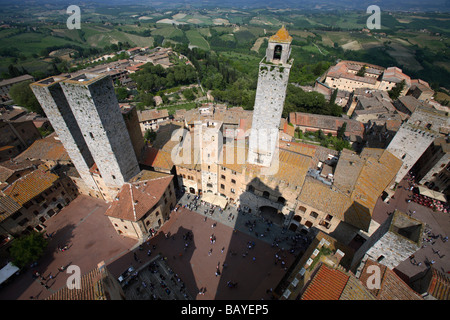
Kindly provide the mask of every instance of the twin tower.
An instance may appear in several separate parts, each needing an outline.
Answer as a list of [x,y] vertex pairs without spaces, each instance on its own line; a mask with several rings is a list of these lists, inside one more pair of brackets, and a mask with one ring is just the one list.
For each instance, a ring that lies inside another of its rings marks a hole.
[[[38,100],[86,186],[95,192],[102,192],[107,200],[112,200],[125,182],[140,172],[138,161],[117,100],[111,78],[106,75],[86,74],[68,78],[58,76],[47,78],[32,84],[31,88]],[[290,55],[292,38],[283,26],[276,34],[270,37],[266,54],[260,63],[252,126],[249,141],[249,150],[247,162],[269,168],[272,164],[277,151],[278,133],[292,61],[288,61]],[[91,173],[96,165],[103,184],[108,190],[101,189]]]
[[109,76],[83,74],[73,78],[51,77],[31,84],[31,88],[46,114],[60,140],[65,148],[80,176],[88,188],[98,193],[99,185],[90,172],[95,165],[103,181],[102,185],[106,186],[107,190],[101,190],[108,200],[112,200],[125,182],[140,172],[139,164],[116,97],[112,81]]

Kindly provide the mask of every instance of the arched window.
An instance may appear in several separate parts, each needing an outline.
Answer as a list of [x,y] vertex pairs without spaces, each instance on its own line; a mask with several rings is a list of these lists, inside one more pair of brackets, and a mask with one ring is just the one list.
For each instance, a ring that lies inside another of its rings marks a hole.
[[277,202],[284,205],[286,201],[285,198],[284,198],[280,196],[280,198],[279,196]]
[[317,213],[313,211],[310,213],[310,216],[315,219],[318,217],[318,213]]
[[252,193],[254,193],[255,189],[252,185],[249,185],[247,190]]
[[274,60],[279,60],[281,59],[282,47],[281,45],[276,45],[274,49],[273,61]]
[[300,205],[299,210],[301,213],[305,213],[307,209],[303,206],[301,206]]
[[264,191],[263,193],[263,197],[267,199],[268,199],[270,195],[268,191]]

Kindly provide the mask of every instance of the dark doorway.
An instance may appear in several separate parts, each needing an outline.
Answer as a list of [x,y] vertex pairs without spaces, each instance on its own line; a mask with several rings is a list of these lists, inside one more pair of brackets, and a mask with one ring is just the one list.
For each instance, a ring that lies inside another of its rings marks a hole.
[[284,220],[284,215],[275,208],[270,206],[263,206],[259,208],[261,212],[261,215],[266,219],[271,220],[274,224],[281,225],[283,224]]

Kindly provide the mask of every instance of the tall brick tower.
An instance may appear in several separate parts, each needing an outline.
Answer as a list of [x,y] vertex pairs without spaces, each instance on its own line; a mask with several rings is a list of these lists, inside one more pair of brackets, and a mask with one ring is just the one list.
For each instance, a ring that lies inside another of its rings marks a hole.
[[292,60],[288,61],[290,55],[292,38],[283,26],[277,33],[269,38],[268,48],[266,50],[266,55],[261,61],[259,67],[259,72],[253,116],[252,126],[249,141],[248,163],[257,164],[266,167],[271,166],[278,140],[278,133],[286,92]]
[[140,172],[138,162],[116,97],[110,76],[90,74],[84,74],[61,82],[61,86],[85,140],[104,182],[109,189],[110,193],[116,193],[125,182]]

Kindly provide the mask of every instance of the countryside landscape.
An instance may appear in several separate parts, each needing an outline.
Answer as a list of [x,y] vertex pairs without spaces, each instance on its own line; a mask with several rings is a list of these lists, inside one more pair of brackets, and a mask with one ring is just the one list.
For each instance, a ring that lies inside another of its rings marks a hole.
[[[66,23],[69,16],[64,5],[47,3],[42,6],[30,4],[25,7],[17,5],[9,5],[3,10],[0,31],[0,38],[2,42],[0,72],[2,79],[22,73],[28,73],[39,79],[60,72],[69,72],[89,65],[95,58],[133,47],[176,46],[186,54],[193,49],[207,52],[220,64],[220,68],[208,66],[210,73],[220,72],[222,77],[208,88],[221,91],[215,95],[225,102],[249,108],[253,107],[252,94],[256,87],[257,65],[267,46],[268,37],[285,24],[293,38],[291,56],[295,59],[289,82],[301,85],[313,85],[316,78],[339,59],[347,60],[364,61],[384,67],[397,66],[412,77],[425,79],[436,92],[436,99],[442,103],[449,100],[450,57],[449,53],[450,17],[448,13],[430,12],[397,12],[381,11],[381,29],[369,30],[365,25],[370,14],[363,10],[266,9],[218,8],[197,8],[187,5],[176,8],[154,8],[142,5],[110,5],[95,3],[81,5],[81,29],[68,29]],[[249,97],[246,101],[228,96],[238,86],[229,79],[223,79],[224,68],[247,79],[237,90],[246,91]],[[203,84],[210,82],[207,74],[197,71]]]

